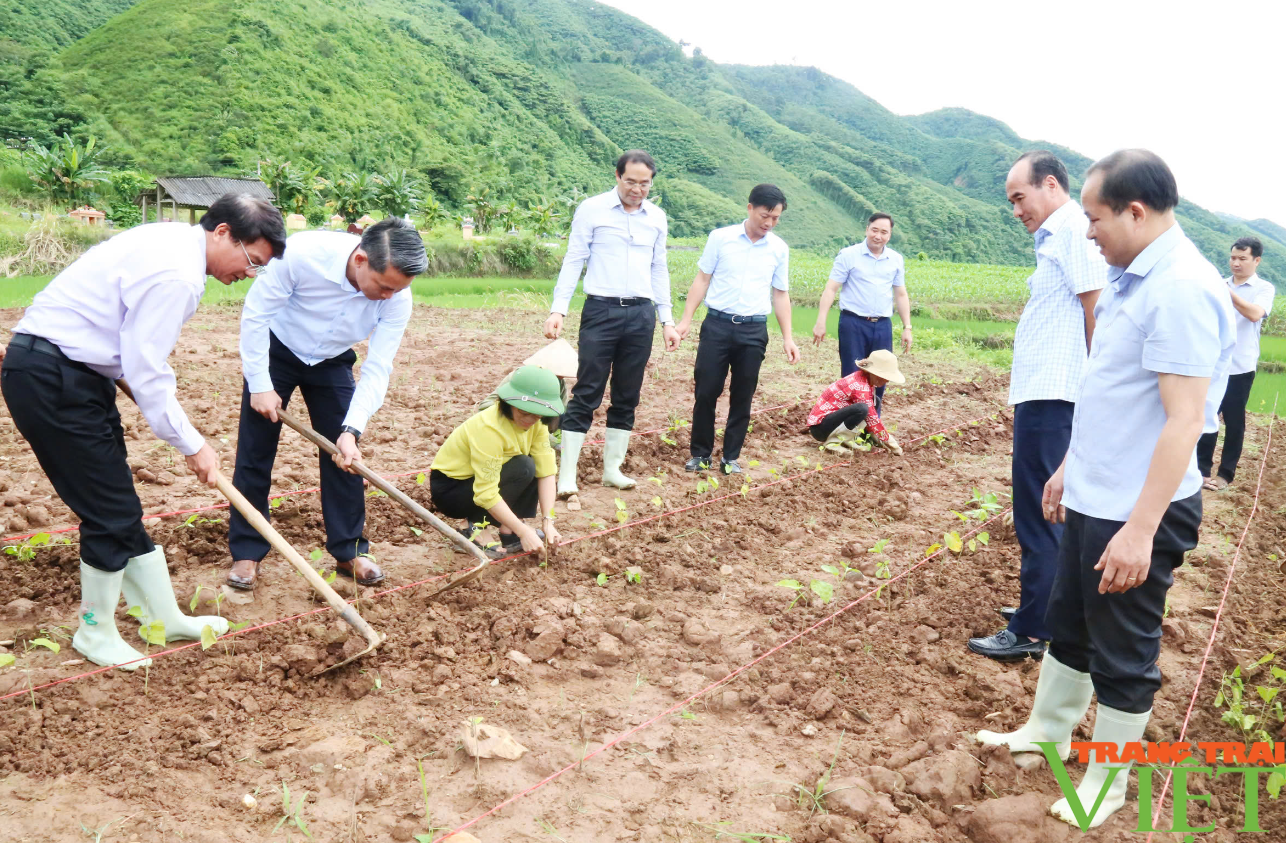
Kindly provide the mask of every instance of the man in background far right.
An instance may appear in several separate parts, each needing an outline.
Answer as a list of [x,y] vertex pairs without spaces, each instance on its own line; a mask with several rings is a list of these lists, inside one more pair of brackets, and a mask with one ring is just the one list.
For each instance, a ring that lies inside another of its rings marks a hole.
[[1224,445],[1218,472],[1212,476],[1214,453],[1218,436],[1218,429],[1202,434],[1197,447],[1198,467],[1205,480],[1202,488],[1220,492],[1233,481],[1242,450],[1246,423],[1246,409],[1255,376],[1260,349],[1260,333],[1264,322],[1271,310],[1275,294],[1275,285],[1255,274],[1264,253],[1261,241],[1254,237],[1243,237],[1233,244],[1230,257],[1231,276],[1227,281],[1236,315],[1236,341],[1226,390],[1219,408],[1225,427]]

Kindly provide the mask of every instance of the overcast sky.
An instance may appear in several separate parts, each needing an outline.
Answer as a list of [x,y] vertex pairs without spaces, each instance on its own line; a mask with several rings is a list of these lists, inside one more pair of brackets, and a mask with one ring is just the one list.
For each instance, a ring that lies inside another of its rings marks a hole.
[[1122,147],[1147,147],[1161,155],[1175,172],[1181,194],[1204,207],[1248,218],[1266,217],[1286,226],[1286,4],[1283,0],[1225,0],[1215,3],[1139,2],[1135,0],[1041,3],[989,0],[979,3],[908,0],[874,3],[857,0],[801,0],[772,3],[749,0],[604,0],[675,39],[689,42],[722,63],[811,65],[850,83],[897,114],[917,114],[945,107],[962,107],[1003,120],[1022,137],[1060,143],[1094,159]]

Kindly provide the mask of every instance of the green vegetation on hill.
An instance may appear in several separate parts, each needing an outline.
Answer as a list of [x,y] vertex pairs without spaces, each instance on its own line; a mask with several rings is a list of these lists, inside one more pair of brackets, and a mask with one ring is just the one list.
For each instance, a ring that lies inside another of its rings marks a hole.
[[[17,11],[0,28],[0,139],[31,137],[45,144],[62,131],[96,137],[110,149],[106,163],[158,174],[247,173],[269,158],[332,177],[406,169],[449,212],[463,212],[484,191],[490,203],[548,204],[610,187],[610,163],[622,149],[640,145],[654,152],[662,168],[654,194],[671,215],[675,236],[696,236],[740,217],[749,188],[760,181],[777,182],[791,201],[780,233],[794,245],[831,250],[858,239],[871,210],[890,211],[897,220],[892,245],[905,253],[952,261],[1022,265],[1032,262],[1030,238],[1010,216],[1003,195],[1003,176],[1019,151],[1036,146],[994,119],[955,108],[909,118],[893,114],[850,85],[811,68],[719,66],[627,15],[591,0],[196,0],[95,0],[18,5],[0,0]],[[1221,267],[1231,240],[1252,229],[1184,203],[1184,228]],[[1262,274],[1273,280],[1286,280],[1286,246],[1273,241]],[[1089,160],[1055,146],[1078,176]]]

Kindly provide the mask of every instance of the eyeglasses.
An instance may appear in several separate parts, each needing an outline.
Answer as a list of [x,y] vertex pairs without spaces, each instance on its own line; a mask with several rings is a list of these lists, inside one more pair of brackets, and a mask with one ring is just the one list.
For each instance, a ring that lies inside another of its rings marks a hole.
[[638,182],[631,179],[623,179],[623,183],[628,187],[632,188],[641,189],[645,191],[650,190],[652,183],[651,181]]
[[239,242],[247,261],[247,266],[245,272],[246,276],[254,278],[267,267],[264,265],[255,264],[253,260],[249,255],[244,244]]

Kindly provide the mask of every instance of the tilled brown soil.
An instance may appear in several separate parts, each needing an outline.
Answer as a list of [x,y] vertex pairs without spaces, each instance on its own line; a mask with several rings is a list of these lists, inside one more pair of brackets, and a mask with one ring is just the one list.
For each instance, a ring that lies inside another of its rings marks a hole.
[[[1017,600],[1018,548],[1002,517],[984,526],[990,542],[936,557],[891,585],[949,531],[977,530],[950,511],[968,512],[973,492],[1008,492],[1010,430],[1003,378],[930,370],[928,357],[906,361],[912,385],[888,397],[887,414],[904,443],[947,428],[946,436],[912,444],[902,460],[881,452],[857,454],[848,466],[801,434],[806,405],[758,413],[742,461],[756,460],[744,494],[694,507],[740,488],[732,479],[704,492],[681,468],[687,441],[683,426],[635,438],[627,466],[640,485],[619,495],[598,485],[602,452],[592,444],[581,459],[582,510],[559,513],[560,530],[570,539],[663,513],[692,508],[564,546],[547,567],[516,559],[436,602],[428,599],[440,581],[389,591],[468,564],[386,497],[369,498],[367,532],[389,577],[384,591],[364,588],[358,606],[388,643],[358,663],[317,677],[357,642],[328,612],[232,636],[209,650],[190,649],[160,658],[146,675],[110,672],[0,701],[0,823],[5,841],[75,841],[111,822],[102,840],[256,841],[269,838],[282,814],[282,785],[305,800],[300,814],[316,841],[406,841],[433,828],[453,829],[659,714],[854,600],[862,601],[822,627],[469,829],[484,841],[716,840],[719,833],[771,833],[810,843],[1069,840],[1081,835],[1042,813],[1060,794],[1048,768],[1022,771],[1002,752],[983,751],[968,736],[977,729],[1016,726],[1026,718],[1038,664],[999,665],[968,654],[965,639],[1000,628],[995,608]],[[481,394],[534,348],[534,314],[455,314],[423,310],[403,351],[388,402],[364,442],[368,463],[387,472],[426,469],[436,446]],[[1162,665],[1166,678],[1148,736],[1159,741],[1179,732],[1232,552],[1247,515],[1265,429],[1255,426],[1238,487],[1209,498],[1203,541],[1174,591]],[[1260,514],[1245,546],[1189,740],[1237,739],[1211,707],[1218,675],[1282,644],[1280,573],[1283,490],[1277,446],[1270,454]],[[82,672],[67,638],[75,625],[77,556],[74,543],[37,550],[34,561],[6,560],[0,588],[0,639],[15,639],[16,668],[0,670],[0,696]],[[176,355],[183,401],[207,435],[234,450],[238,376],[234,311],[215,311],[193,320]],[[207,612],[228,564],[224,513],[151,522],[184,603],[201,585]],[[43,526],[71,521],[10,426],[0,446],[6,460],[11,534]],[[663,428],[690,415],[690,348],[674,356],[655,352],[637,429]],[[270,555],[253,603],[218,605],[233,620],[263,623],[319,607],[285,561]],[[134,411],[124,408],[142,470],[175,474],[173,485],[139,484],[148,511],[179,509],[214,501],[166,458]],[[810,354],[797,370],[773,360],[765,371],[758,406],[789,405],[826,385],[830,349]],[[274,523],[304,553],[323,545],[318,498],[306,493],[283,499]],[[519,761],[473,760],[461,748],[471,722],[504,727],[528,750]],[[288,433],[275,473],[279,491],[316,485],[315,457]],[[1238,781],[1216,783],[1208,821],[1239,829]],[[1131,805],[1086,840],[1133,840],[1137,813]],[[798,602],[779,580],[830,584],[830,602],[808,590]],[[1265,829],[1286,829],[1286,811],[1269,801],[1260,809]],[[58,655],[24,644],[42,635],[66,645]],[[411,475],[399,486],[427,505],[427,490]],[[805,797],[830,769],[820,805]]]

